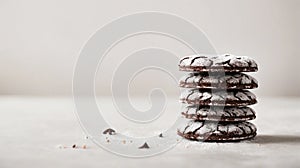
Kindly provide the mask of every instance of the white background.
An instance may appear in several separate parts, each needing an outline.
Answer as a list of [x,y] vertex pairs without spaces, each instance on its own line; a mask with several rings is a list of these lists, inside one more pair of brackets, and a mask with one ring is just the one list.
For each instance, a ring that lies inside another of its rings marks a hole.
[[[174,0],[159,0],[143,1],[137,0],[115,1],[96,1],[50,0],[46,1],[34,0],[21,1],[11,0],[0,0],[0,18],[1,22],[0,35],[0,94],[45,95],[71,95],[72,89],[72,73],[81,48],[93,33],[106,24],[122,16],[143,11],[160,11],[175,14],[191,22],[204,31],[211,42],[219,53],[230,53],[238,55],[247,55],[256,59],[259,64],[259,72],[253,75],[258,78],[261,87],[255,91],[259,96],[300,96],[299,60],[299,41],[300,37],[299,28],[299,6],[300,1],[294,0],[226,0],[212,1],[190,0],[186,1]],[[157,46],[168,49],[181,56],[191,54],[176,42],[162,37],[136,37],[124,42],[111,51],[110,55],[115,56],[115,60],[107,60],[107,64],[103,67],[106,72],[113,72],[117,62],[135,50],[150,46]],[[110,73],[103,76],[98,76],[96,89],[99,94],[109,94],[110,84],[101,84],[101,80],[111,77]],[[131,93],[138,94],[143,93],[145,88],[149,88],[149,82],[143,82],[147,74],[139,81],[138,77]],[[170,83],[161,81],[160,86],[168,88]]]

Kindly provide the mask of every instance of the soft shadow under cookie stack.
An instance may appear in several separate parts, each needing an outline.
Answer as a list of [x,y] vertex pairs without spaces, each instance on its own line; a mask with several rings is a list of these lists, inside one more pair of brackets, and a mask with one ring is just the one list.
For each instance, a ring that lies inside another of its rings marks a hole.
[[257,101],[255,95],[246,89],[253,89],[258,87],[257,79],[242,72],[256,72],[258,69],[256,62],[251,58],[244,56],[236,56],[228,54],[215,56],[201,55],[187,56],[181,59],[179,65],[179,70],[188,72],[190,72],[179,81],[179,86],[187,89],[180,95],[180,101],[186,104],[186,106],[182,113],[188,122],[184,127],[178,129],[178,134],[186,139],[202,141],[238,141],[252,138],[256,136],[256,126],[247,121],[256,119],[255,111],[248,106],[256,103]]

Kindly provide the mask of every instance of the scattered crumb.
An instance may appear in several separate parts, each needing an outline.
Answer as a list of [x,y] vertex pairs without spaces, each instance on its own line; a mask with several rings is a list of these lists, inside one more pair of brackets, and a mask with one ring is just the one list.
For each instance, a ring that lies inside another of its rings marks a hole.
[[[70,147],[74,149],[77,148],[87,149],[87,145],[85,144],[81,145],[83,146],[78,146],[75,144],[74,144]],[[69,148],[65,146],[64,146],[60,144],[61,145],[57,145],[57,148],[62,149]]]
[[132,139],[131,141],[130,139],[130,143],[133,143]]
[[103,133],[104,134],[115,135],[116,134],[115,130],[114,130],[110,128],[106,129]]
[[122,143],[125,144],[126,144],[126,140],[123,140]]
[[107,143],[111,142],[109,141],[111,140],[107,140]]
[[162,132],[161,134],[160,132],[159,137],[162,138],[163,136]]
[[139,147],[139,149],[149,149],[150,148],[147,143],[146,141],[142,146]]

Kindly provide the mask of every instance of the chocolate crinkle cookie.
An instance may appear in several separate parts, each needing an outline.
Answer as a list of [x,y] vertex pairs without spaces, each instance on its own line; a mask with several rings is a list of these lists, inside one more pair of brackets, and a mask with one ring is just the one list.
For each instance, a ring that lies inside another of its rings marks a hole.
[[229,54],[225,54],[223,55],[198,55],[186,56],[181,59],[179,63],[179,69],[182,71],[188,71],[209,72],[216,72],[220,71],[231,72],[256,72],[258,69],[257,63],[252,59],[246,56],[237,56]]
[[178,134],[183,137],[187,139],[201,141],[238,141],[248,139],[250,139],[256,136],[256,131],[257,131],[256,127],[252,123],[248,122],[224,123],[220,122],[204,121],[190,121],[186,126],[178,130]]
[[232,122],[238,122],[252,120],[256,118],[256,116],[255,112],[252,108],[248,107],[232,107],[224,106],[226,107],[220,106],[201,106],[194,105],[190,106],[187,106],[182,113],[182,115],[186,117],[188,119],[192,119],[202,121],[208,120],[210,121],[214,121],[227,122],[225,121]]
[[257,103],[256,97],[252,92],[245,90],[230,90],[226,91],[222,90],[211,90],[193,89],[189,89],[191,90],[187,90],[181,94],[180,99],[181,103],[193,104],[207,106],[207,105],[222,106],[244,106],[251,105]]
[[227,73],[225,74],[221,73],[211,74],[203,72],[204,73],[189,73],[189,74],[182,77],[179,82],[180,87],[189,88],[210,89],[251,89],[256,88],[258,87],[258,83],[256,79],[249,75],[242,73]]

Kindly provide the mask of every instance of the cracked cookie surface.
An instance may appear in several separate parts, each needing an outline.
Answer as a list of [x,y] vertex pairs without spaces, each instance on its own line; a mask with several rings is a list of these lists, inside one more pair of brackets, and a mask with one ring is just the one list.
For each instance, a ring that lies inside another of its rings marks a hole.
[[180,129],[178,129],[178,135],[179,135],[187,139],[201,141],[239,141],[241,140],[250,139],[256,136],[256,130],[257,132],[256,126],[249,122],[245,122],[225,123],[227,124],[222,123],[207,121],[206,122],[200,121],[189,121],[187,125],[184,127]]
[[247,75],[243,73],[224,74],[220,73],[213,74],[205,73],[191,73],[184,76],[180,79],[179,84],[180,87],[191,88],[196,88],[217,89],[251,89],[256,88],[258,87],[258,83],[256,79],[249,75]]
[[191,104],[195,105],[212,106],[246,106],[251,105],[257,103],[256,97],[252,92],[245,90],[229,90],[225,91],[221,90],[217,90],[197,89],[191,89],[184,91],[180,96],[180,101],[183,103]]
[[202,120],[200,121],[206,120],[213,121],[230,122],[245,121],[255,119],[256,117],[255,111],[252,108],[248,107],[229,107],[209,106],[198,106],[194,105],[192,106],[188,106],[183,110],[182,115],[189,119],[198,120]]
[[182,71],[188,71],[209,72],[218,72],[222,71],[227,72],[256,72],[258,69],[257,63],[251,58],[246,56],[237,56],[229,54],[224,54],[222,55],[198,55],[186,56],[181,59],[179,63],[179,69]]

